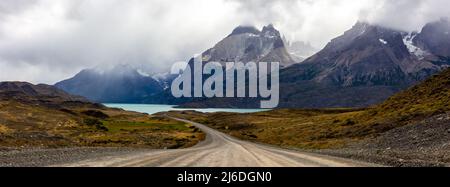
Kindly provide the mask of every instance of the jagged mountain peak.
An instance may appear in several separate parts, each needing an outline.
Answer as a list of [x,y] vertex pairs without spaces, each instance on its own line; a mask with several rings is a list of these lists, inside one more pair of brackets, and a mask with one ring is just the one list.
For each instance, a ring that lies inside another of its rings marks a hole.
[[270,24],[268,25],[263,27],[262,31],[261,31],[265,36],[280,37],[281,34],[280,33],[273,25],[274,24]]
[[241,25],[237,27],[236,27],[228,37],[231,36],[236,35],[249,33],[250,34],[258,35],[262,32],[260,31],[255,27],[253,26],[245,26]]
[[272,25],[274,24],[269,24],[265,26],[263,26],[262,30],[260,30],[254,26],[246,25],[240,25],[236,27],[228,37],[243,34],[250,34],[263,36],[268,37],[280,37],[281,35],[279,31]]
[[404,33],[400,31],[394,30],[383,26],[375,25],[365,22],[358,21],[352,28],[344,32],[344,34],[338,37],[331,40],[324,49],[327,51],[337,51],[344,50],[348,46],[355,46],[354,42],[357,41],[365,42],[364,46],[369,43],[373,43],[371,44],[376,45],[384,44],[382,45],[393,44],[398,43]]
[[259,62],[263,61],[272,62],[280,62],[280,66],[286,67],[295,63],[295,62],[286,50],[283,40],[279,31],[275,29],[273,25],[271,24],[263,27],[262,32],[252,26],[239,26],[233,30],[231,34],[203,53],[203,60],[207,62],[211,61],[222,62]]

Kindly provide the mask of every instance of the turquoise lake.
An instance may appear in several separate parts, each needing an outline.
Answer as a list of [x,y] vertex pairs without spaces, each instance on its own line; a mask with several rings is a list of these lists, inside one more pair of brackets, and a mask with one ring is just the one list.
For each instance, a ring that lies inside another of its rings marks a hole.
[[264,111],[268,111],[270,109],[243,109],[221,108],[205,108],[201,109],[195,108],[196,109],[190,108],[175,108],[174,109],[175,105],[165,105],[143,104],[115,104],[107,103],[103,105],[105,105],[109,107],[118,108],[120,108],[126,110],[152,114],[160,112],[164,112],[174,110],[174,111],[193,110],[201,112],[209,113],[214,112],[225,112],[246,113],[251,113]]

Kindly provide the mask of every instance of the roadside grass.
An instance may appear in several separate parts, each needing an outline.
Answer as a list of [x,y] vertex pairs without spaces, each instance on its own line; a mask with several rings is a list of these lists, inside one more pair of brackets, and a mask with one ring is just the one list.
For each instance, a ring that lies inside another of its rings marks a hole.
[[111,121],[105,120],[103,122],[110,133],[114,133],[124,131],[150,130],[159,131],[186,131],[190,130],[187,124],[179,122],[172,122],[170,123],[152,120],[146,121],[148,122],[124,121]]
[[163,117],[109,108],[96,108],[80,106],[72,107],[51,108],[35,105],[30,105],[19,102],[11,101],[0,101],[0,146],[7,147],[65,147],[69,146],[112,147],[131,147],[154,148],[175,148],[192,146],[204,139],[205,135],[198,129],[188,124]]
[[7,133],[11,130],[10,129],[4,125],[0,124],[0,134]]

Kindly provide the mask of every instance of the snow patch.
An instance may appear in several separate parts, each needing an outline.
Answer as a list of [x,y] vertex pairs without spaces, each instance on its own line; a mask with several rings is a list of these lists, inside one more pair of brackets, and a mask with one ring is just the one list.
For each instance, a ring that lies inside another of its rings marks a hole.
[[277,37],[269,34],[267,34],[263,37],[271,39],[272,39]]
[[252,33],[248,33],[248,37],[258,37],[260,36]]
[[152,78],[158,81],[161,81],[167,79],[170,74],[167,72],[163,73],[159,73],[152,76]]
[[429,53],[416,46],[413,44],[413,40],[416,36],[417,35],[412,35],[412,33],[410,33],[404,37],[403,40],[403,41],[407,48],[409,52],[419,58],[419,60],[423,59],[425,56],[429,54]]
[[150,75],[142,70],[140,69],[135,70],[141,75],[145,77],[149,77]]
[[369,24],[363,24],[359,34],[356,36],[361,36],[362,35],[366,32],[368,25]]
[[388,43],[388,42],[383,39],[380,38],[379,41],[385,45]]

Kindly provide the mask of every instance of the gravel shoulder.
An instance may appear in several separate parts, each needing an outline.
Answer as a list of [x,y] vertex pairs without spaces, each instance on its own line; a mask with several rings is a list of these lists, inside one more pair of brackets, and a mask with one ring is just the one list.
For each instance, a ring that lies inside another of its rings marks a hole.
[[41,148],[22,148],[18,149],[10,148],[0,148],[0,167],[42,167],[56,165],[71,162],[75,162],[98,157],[119,156],[123,156],[142,153],[150,150],[151,149],[128,148],[105,148],[83,147],[75,147],[71,148],[59,148],[55,149]]
[[373,139],[365,140],[359,143],[351,145],[343,149],[313,151],[319,153],[348,158],[386,165],[401,167],[450,167],[450,113],[437,115],[417,123],[411,124],[388,131]]

